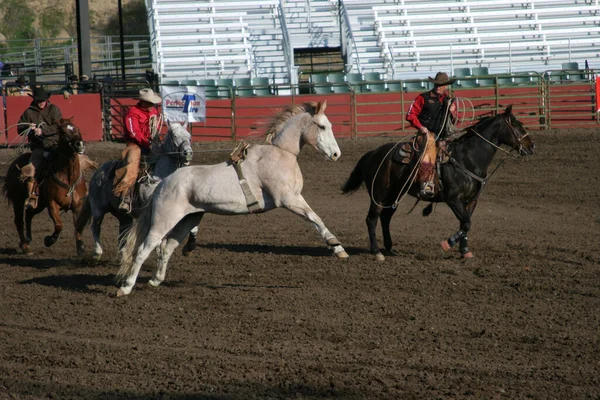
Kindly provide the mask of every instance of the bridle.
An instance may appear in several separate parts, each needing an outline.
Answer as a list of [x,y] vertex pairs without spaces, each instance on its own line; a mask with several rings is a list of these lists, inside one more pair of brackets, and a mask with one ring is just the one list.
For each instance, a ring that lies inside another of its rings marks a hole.
[[[169,141],[172,148],[176,149],[176,151],[169,152],[165,150],[165,142],[161,143],[160,147],[162,154],[167,155],[175,160],[178,166],[181,167],[185,165],[185,162],[182,161],[182,156],[185,152],[185,147],[186,141],[183,141],[177,146],[174,139],[174,135],[172,133],[169,135]],[[192,158],[192,154],[190,151],[185,157],[186,162],[190,162]]]
[[[474,133],[480,138],[495,148],[500,150],[508,155],[516,158],[520,157],[521,151],[524,150],[524,146],[522,140],[527,137],[530,133],[526,133],[521,136],[519,136],[515,130],[515,127],[509,122],[507,118],[502,118],[507,125],[511,133],[515,138],[519,146],[515,146],[509,151],[504,149],[482,136],[479,132],[473,128],[471,128]],[[511,150],[517,149],[518,153],[517,155],[513,154]]]

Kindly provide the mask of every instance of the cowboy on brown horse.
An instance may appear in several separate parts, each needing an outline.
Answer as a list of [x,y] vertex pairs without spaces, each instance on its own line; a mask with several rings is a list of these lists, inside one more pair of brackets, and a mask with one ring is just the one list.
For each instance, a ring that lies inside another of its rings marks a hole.
[[426,199],[435,195],[434,176],[435,178],[435,164],[437,156],[436,142],[444,139],[448,128],[445,125],[449,115],[451,121],[455,123],[457,115],[456,105],[452,102],[448,92],[448,86],[456,81],[449,78],[447,73],[442,72],[438,72],[434,78],[429,77],[429,81],[434,84],[434,88],[430,91],[422,93],[418,95],[409,109],[407,116],[407,120],[412,126],[418,130],[419,140],[425,143],[424,148],[424,154],[420,166],[417,179],[420,183],[421,187],[420,197]]
[[37,190],[38,184],[36,171],[39,171],[41,165],[49,155],[51,151],[57,147],[59,138],[60,123],[62,116],[59,108],[55,105],[49,102],[51,94],[45,90],[42,86],[37,86],[30,95],[33,99],[30,105],[22,114],[19,123],[18,130],[19,134],[24,134],[28,132],[27,138],[32,152],[29,164],[25,165],[21,171],[21,179],[27,182],[27,190],[29,195],[26,202],[26,207],[34,209],[37,208],[38,195]]

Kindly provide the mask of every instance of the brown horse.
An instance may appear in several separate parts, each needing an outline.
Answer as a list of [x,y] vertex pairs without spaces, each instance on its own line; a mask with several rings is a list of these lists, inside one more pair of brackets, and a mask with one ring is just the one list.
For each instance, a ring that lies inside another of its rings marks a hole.
[[[84,145],[79,128],[72,123],[70,119],[60,119],[59,143],[57,147],[37,173],[39,197],[37,208],[24,210],[28,195],[26,186],[21,177],[21,168],[29,163],[31,153],[23,153],[10,165],[3,188],[3,192],[14,210],[14,220],[20,239],[19,245],[24,254],[31,254],[29,244],[32,240],[31,229],[31,222],[34,216],[47,208],[50,216],[54,223],[54,231],[52,235],[45,237],[44,244],[48,247],[54,244],[58,238],[63,228],[60,216],[61,211],[71,210],[74,214],[74,223],[82,211],[82,205],[87,193],[87,186],[82,174],[79,157],[84,151]],[[76,248],[79,255],[83,255],[84,247],[81,235],[84,227],[75,223]]]

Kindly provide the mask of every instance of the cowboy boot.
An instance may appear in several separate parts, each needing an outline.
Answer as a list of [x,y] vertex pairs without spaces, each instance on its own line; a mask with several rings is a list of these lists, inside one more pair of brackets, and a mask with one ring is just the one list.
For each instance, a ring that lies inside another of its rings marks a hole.
[[419,198],[425,200],[429,199],[434,196],[435,196],[434,179],[435,174],[434,169],[434,165],[430,163],[423,162],[420,166],[418,174],[417,179],[420,183],[420,187]]
[[433,182],[432,181],[428,181],[426,182],[421,182],[420,185],[420,189],[419,197],[422,199],[430,199],[435,196],[435,187]]
[[129,214],[131,211],[132,195],[131,197],[132,191],[132,189],[128,189],[121,197],[119,207],[119,211]]
[[26,209],[36,209],[38,204],[37,183],[38,182],[34,179],[32,178],[27,181],[27,185],[28,197],[26,200]]

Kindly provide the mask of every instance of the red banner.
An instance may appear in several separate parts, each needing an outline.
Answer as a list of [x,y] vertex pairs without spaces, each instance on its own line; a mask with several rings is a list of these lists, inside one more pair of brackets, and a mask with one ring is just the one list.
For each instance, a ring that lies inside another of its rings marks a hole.
[[[69,118],[73,117],[73,123],[80,128],[84,142],[97,141],[102,140],[103,133],[102,126],[102,113],[99,94],[82,94],[80,95],[73,95],[66,99],[61,95],[53,95],[50,100],[54,104],[60,108],[63,118]],[[8,136],[7,135],[8,144],[12,146],[17,145],[23,142],[22,138],[18,137],[17,124],[23,112],[28,108],[31,103],[31,97],[27,96],[6,97]]]

